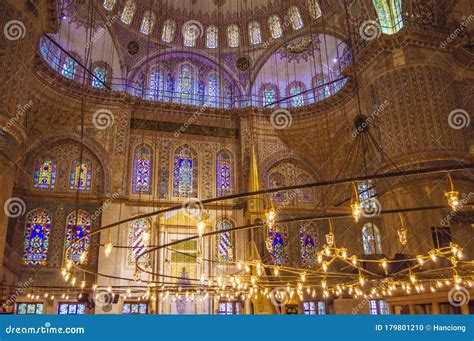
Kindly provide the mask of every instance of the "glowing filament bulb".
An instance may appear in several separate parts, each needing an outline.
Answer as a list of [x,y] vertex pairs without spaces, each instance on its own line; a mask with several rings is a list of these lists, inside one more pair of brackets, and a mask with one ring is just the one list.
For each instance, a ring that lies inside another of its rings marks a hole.
[[355,266],[357,266],[357,263],[358,261],[356,256],[353,256],[352,259],[352,264]]
[[322,254],[318,253],[317,258],[318,263],[322,263],[323,258]]
[[79,260],[81,264],[85,262],[87,258],[87,254],[86,252],[82,252],[80,255]]
[[306,278],[306,274],[304,271],[302,274],[301,272],[300,278],[301,276],[301,281],[304,282],[305,282]]
[[68,271],[70,270],[73,264],[72,260],[68,259],[66,262],[66,267]]
[[341,251],[341,257],[344,259],[348,258],[347,257],[347,250],[344,248],[342,248]]
[[302,290],[303,286],[303,284],[299,282],[297,285],[298,290]]
[[204,234],[206,226],[205,222],[201,220],[197,224],[197,231],[199,236],[202,237],[203,233]]
[[110,284],[107,289],[107,290],[110,294],[112,292],[112,288]]
[[326,272],[327,272],[328,268],[327,262],[323,262],[322,265],[323,271]]
[[146,244],[148,242],[150,238],[150,234],[149,231],[146,231],[143,235],[143,240]]
[[429,253],[430,257],[432,261],[436,262],[437,258],[436,251],[432,250]]
[[76,277],[73,277],[71,280],[71,284],[73,287],[76,283]]
[[110,242],[109,242],[104,245],[104,251],[105,257],[108,257],[111,253],[113,248],[113,244]]
[[419,255],[416,257],[419,264],[422,265],[424,264],[424,261],[423,256]]
[[361,274],[359,277],[359,282],[361,286],[364,286],[365,284],[365,279]]
[[448,204],[451,208],[453,210],[457,210],[459,206],[459,196],[458,198],[459,192],[455,191],[448,191],[450,192],[446,192],[445,195],[447,198]]
[[455,283],[460,284],[462,282],[462,278],[458,275],[454,275],[454,276],[453,278]]
[[355,202],[357,203],[351,204],[352,215],[356,223],[358,222],[361,216],[362,210],[361,211],[361,206],[359,202]]
[[92,286],[92,290],[95,291],[97,288],[97,284],[95,284]]
[[270,223],[273,223],[276,217],[276,212],[274,208],[272,207],[266,214],[267,221]]
[[274,274],[275,276],[279,276],[279,268],[274,268]]
[[384,259],[381,264],[384,269],[387,269],[388,263],[387,265],[387,261],[388,260]]
[[410,280],[413,284],[416,283],[416,276],[414,274],[410,274],[409,279],[410,277]]

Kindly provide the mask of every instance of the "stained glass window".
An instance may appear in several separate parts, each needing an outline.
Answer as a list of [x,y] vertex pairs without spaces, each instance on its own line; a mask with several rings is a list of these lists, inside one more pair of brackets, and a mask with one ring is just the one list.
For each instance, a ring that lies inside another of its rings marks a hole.
[[240,44],[240,36],[239,29],[237,25],[230,25],[227,30],[228,46],[232,48],[238,47]]
[[316,75],[313,79],[313,87],[315,88],[315,92],[316,100],[318,101],[322,100],[331,96],[330,80],[328,76],[325,75],[320,73]]
[[104,84],[106,79],[106,71],[105,67],[101,66],[99,66],[95,68],[93,73],[94,75],[94,77],[92,77],[92,86],[96,88],[104,88]]
[[[90,246],[90,238],[88,235],[91,229],[91,219],[89,214],[81,209],[76,212],[71,212],[67,218],[66,237],[65,247],[66,249],[75,241],[83,237],[86,237],[73,245],[66,255],[66,259],[70,259],[76,264],[87,264],[87,258]],[[85,261],[84,257],[85,254]]]
[[46,61],[49,61],[49,54],[50,56],[52,42],[48,39],[44,37],[42,37],[40,43],[40,51],[43,57]]
[[[128,248],[128,265],[135,265],[137,257],[141,254],[147,250],[147,238],[149,238],[150,228],[150,224],[147,220],[143,219],[139,219],[131,223],[129,229]],[[140,257],[140,264],[148,264],[148,254]]]
[[368,223],[363,226],[362,231],[363,247],[365,255],[378,254],[382,254],[381,239],[380,231],[376,225],[372,223]]
[[183,36],[183,42],[184,46],[189,47],[195,47],[196,45],[197,38],[199,37],[200,32],[200,28],[198,28],[194,25],[188,25],[184,27]]
[[389,314],[388,304],[383,300],[370,300],[369,302],[369,306],[370,314],[373,315],[385,315]]
[[322,16],[322,12],[319,4],[317,0],[308,0],[307,3],[310,15],[312,19],[317,19],[321,17]]
[[144,93],[145,83],[145,75],[142,71],[137,78],[137,81],[135,85],[134,86],[134,90],[135,96],[142,97]]
[[289,89],[290,102],[292,107],[300,107],[304,105],[304,96],[302,92],[304,91],[303,87],[302,86],[299,82],[295,82],[295,83],[290,84]]
[[227,150],[222,150],[217,154],[216,161],[216,193],[218,197],[232,194],[233,190],[233,160],[231,155]]
[[[308,188],[304,189],[298,189],[296,190],[297,196],[297,201],[300,203],[310,203],[314,202],[314,192],[311,188]],[[302,173],[296,177],[296,183],[299,184],[304,184],[308,183],[311,178],[308,174]]]
[[121,21],[127,25],[131,25],[130,24],[133,18],[136,8],[136,2],[135,4],[134,0],[127,0],[127,1],[124,8],[123,8],[121,16]]
[[274,15],[269,18],[269,26],[272,38],[275,39],[281,38],[283,36],[283,32],[280,19],[277,15]]
[[64,61],[62,68],[61,74],[66,77],[72,79],[76,78],[75,77],[76,69],[76,63],[72,57],[67,56]]
[[16,306],[16,313],[19,314],[43,314],[44,308],[43,303],[17,303]]
[[91,187],[92,169],[92,165],[89,160],[85,160],[81,163],[77,159],[73,161],[70,174],[70,189],[73,190],[90,191]]
[[313,234],[306,229],[308,228],[304,226],[300,228],[300,240],[301,256],[301,260],[303,267],[312,267],[314,264],[316,249],[315,240]]
[[152,32],[156,19],[156,15],[151,11],[146,11],[144,14],[141,25],[140,30],[140,32],[146,35],[148,35]]
[[149,308],[147,303],[128,303],[126,301],[123,305],[122,309],[122,313],[125,314],[148,314]]
[[167,43],[169,43],[173,42],[174,38],[175,31],[176,27],[176,23],[172,20],[169,19],[165,21],[162,33],[162,40]]
[[277,100],[276,95],[276,90],[272,87],[266,87],[264,90],[263,94],[264,106],[266,107],[270,107],[270,108],[274,107],[274,102]]
[[193,103],[194,91],[195,84],[194,77],[194,67],[188,63],[180,64],[179,71],[178,92],[181,97],[181,102],[190,104]]
[[303,313],[306,315],[315,315],[317,314],[316,309],[316,302],[303,302]]
[[134,156],[133,166],[132,185],[132,194],[151,194],[152,190],[152,178],[153,156],[152,148],[145,145],[135,147]]
[[368,209],[372,209],[376,208],[376,202],[373,198],[377,197],[376,196],[375,186],[373,185],[372,181],[367,181],[369,182],[360,182],[357,184],[359,196],[359,200],[363,208]]
[[208,77],[208,101],[211,107],[217,107],[219,103],[219,97],[220,93],[219,88],[219,81],[218,74],[216,73],[211,73]]
[[58,314],[63,315],[80,315],[85,314],[86,306],[85,304],[81,303],[59,303],[58,308]]
[[217,48],[218,46],[218,28],[215,26],[209,26],[206,31],[206,47],[209,48]]
[[288,236],[287,227],[275,225],[272,229],[269,230],[269,236],[271,243],[271,252],[272,258],[274,263],[281,266],[286,264],[288,260],[288,256],[287,247],[286,241]]
[[232,108],[234,104],[234,93],[232,84],[226,82],[224,90],[224,107],[227,108]]
[[174,155],[173,190],[173,197],[197,197],[198,169],[196,154],[192,148],[188,145],[184,145],[176,150]]
[[174,99],[175,85],[175,80],[172,72],[169,72],[167,76],[166,83],[166,91],[167,99],[172,100]]
[[[286,185],[286,180],[284,176],[280,173],[278,172],[273,172],[269,177],[269,188],[272,189],[276,188],[285,187]],[[275,192],[271,194],[272,198],[273,201],[277,202],[281,202],[285,201],[286,197],[286,192]]]
[[106,10],[111,11],[113,8],[116,2],[116,0],[104,0],[103,2],[103,6]]
[[36,162],[34,174],[33,188],[46,189],[55,189],[56,171],[56,166],[57,168],[56,160],[48,157],[44,157],[37,160]]
[[47,263],[47,257],[51,224],[51,216],[49,212],[41,209],[38,209],[31,212],[27,215],[24,238],[24,243],[23,264],[29,266],[45,266]]
[[219,302],[218,310],[218,314],[221,315],[238,315],[240,312],[240,304],[241,303],[233,301],[235,302]]
[[[232,232],[228,231],[229,232],[223,232],[217,235],[217,253],[216,251],[218,261],[223,262],[232,261],[234,258],[234,249],[233,236]],[[224,231],[234,227],[234,224],[228,219],[224,218],[217,221],[216,225],[216,229]]]
[[251,44],[256,45],[256,44],[260,44],[262,42],[262,38],[261,33],[260,23],[254,21],[248,24],[250,25],[248,27],[249,31],[249,35]]
[[304,25],[301,17],[299,9],[295,6],[293,6],[288,9],[289,20],[292,26],[293,30],[298,30],[302,28],[303,28]]
[[164,91],[164,71],[162,67],[160,66],[154,66],[151,70],[149,80],[149,89],[148,98],[152,100],[159,100],[163,99]]
[[373,0],[373,4],[377,13],[381,27],[381,29],[384,34],[391,35],[396,33],[402,29],[404,24],[403,22],[402,9],[402,0]]

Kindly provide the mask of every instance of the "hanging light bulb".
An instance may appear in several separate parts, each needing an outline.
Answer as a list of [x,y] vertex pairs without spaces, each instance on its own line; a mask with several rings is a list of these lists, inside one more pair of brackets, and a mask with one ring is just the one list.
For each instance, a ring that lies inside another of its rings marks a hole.
[[71,281],[71,285],[74,286],[76,283],[76,277],[72,277]]
[[422,255],[418,255],[417,257],[416,255],[417,260],[420,265],[423,265],[424,263],[424,259]]
[[383,259],[381,263],[381,264],[383,268],[384,269],[386,270],[388,266],[387,261],[386,259]]
[[279,276],[279,269],[280,268],[276,267],[274,269],[274,274],[275,276]]
[[199,236],[202,237],[203,233],[204,234],[206,226],[206,223],[202,220],[200,220],[197,224],[197,231]]
[[87,254],[86,252],[82,252],[79,257],[79,262],[82,264],[86,262],[87,258]]
[[400,223],[401,226],[400,227],[397,232],[398,234],[400,243],[404,246],[407,244],[408,240],[408,231],[404,224],[402,213],[399,213]]
[[143,241],[144,243],[148,243],[148,242],[150,238],[150,232],[147,230],[146,230],[143,235]]
[[266,214],[265,214],[267,222],[270,224],[268,225],[273,225],[274,222],[276,217],[276,211],[272,206]]
[[304,282],[305,282],[306,278],[306,273],[304,272],[300,274],[301,281]]
[[322,268],[324,272],[327,272],[328,268],[327,262],[323,262],[322,264]]
[[81,288],[84,289],[86,285],[86,281],[84,280],[82,281],[81,282]]
[[410,274],[409,279],[410,277],[410,281],[414,284],[415,284],[417,280],[415,275],[414,274]]
[[68,271],[70,270],[73,264],[72,260],[68,259],[66,262],[66,267]]
[[348,258],[347,257],[347,249],[343,248],[341,248],[341,257],[344,259]]
[[432,251],[428,251],[430,252],[428,253],[432,261],[436,262],[437,258],[437,255],[435,250],[430,250]]
[[92,290],[95,291],[97,288],[97,284],[96,283],[92,286]]
[[362,287],[365,285],[365,278],[361,275],[359,275],[359,282]]
[[355,266],[357,266],[358,263],[357,256],[353,255],[355,256],[352,256],[352,264]]
[[104,245],[104,251],[105,257],[108,257],[111,253],[113,248],[113,244],[110,242],[109,242]]
[[334,244],[334,240],[335,238],[333,233],[331,232],[330,232],[324,237],[326,237],[326,241],[328,245],[328,246],[332,247]]
[[447,198],[448,204],[454,212],[455,211],[458,209],[460,203],[459,200],[459,192],[455,191],[454,189],[454,185],[450,174],[448,172],[448,177],[450,184],[451,190],[444,193]]

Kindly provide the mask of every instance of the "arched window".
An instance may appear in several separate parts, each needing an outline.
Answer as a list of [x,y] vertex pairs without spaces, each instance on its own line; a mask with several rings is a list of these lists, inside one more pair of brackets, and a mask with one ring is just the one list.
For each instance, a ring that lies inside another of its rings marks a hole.
[[286,242],[288,237],[288,231],[286,226],[275,225],[272,229],[269,230],[269,238],[267,247],[270,247],[273,262],[277,265],[281,266],[286,264],[288,260],[288,255],[287,246]]
[[272,87],[268,86],[264,88],[263,95],[263,105],[266,107],[272,108],[276,105],[273,104],[277,101],[277,95],[275,87]]
[[179,71],[178,92],[181,97],[181,102],[191,104],[194,102],[195,83],[194,68],[191,64],[188,63],[180,64]]
[[233,108],[234,104],[234,92],[233,87],[231,83],[226,82],[224,90],[224,99],[223,97],[224,103],[224,107],[230,109],[228,108]]
[[359,200],[363,208],[368,209],[375,209],[376,207],[376,200],[374,200],[376,196],[375,186],[373,184],[370,180],[366,182],[360,182],[356,185],[358,185]]
[[[307,189],[298,189],[296,190],[297,196],[297,201],[300,203],[313,203],[314,201],[314,193],[313,189],[309,188],[305,188]],[[300,173],[296,178],[296,184],[306,184],[312,181],[310,181],[311,177],[308,174],[304,173]]]
[[198,181],[198,165],[196,153],[189,145],[185,145],[175,150],[173,165],[174,163],[173,180],[173,197],[197,197],[198,189],[197,191]]
[[302,265],[305,267],[312,267],[314,264],[316,249],[315,239],[312,233],[307,230],[309,229],[305,226],[302,226],[299,232],[300,236],[301,258]]
[[34,175],[33,188],[48,189],[55,189],[56,171],[57,164],[55,159],[49,157],[46,157],[36,160]]
[[208,100],[209,104],[213,107],[217,107],[219,103],[220,92],[219,89],[219,79],[218,74],[214,72],[215,73],[211,73],[208,77]]
[[396,33],[402,29],[404,24],[403,22],[402,7],[402,0],[373,0],[373,4],[377,13],[381,27],[381,29],[384,34],[391,35]]
[[76,63],[72,57],[66,56],[64,60],[61,72],[61,74],[65,77],[72,79],[74,79],[76,75]]
[[106,80],[106,68],[103,66],[98,66],[93,70],[94,77],[92,77],[92,86],[96,88],[104,88],[104,84]]
[[162,40],[167,43],[169,43],[173,42],[174,38],[175,31],[176,27],[176,23],[173,20],[169,19],[167,20],[166,20],[163,27],[162,36]]
[[269,26],[272,38],[275,39],[281,38],[283,35],[283,33],[280,18],[276,15],[274,15],[269,18]]
[[378,254],[382,254],[381,236],[378,227],[372,223],[368,223],[363,226],[362,231],[362,236],[364,253],[365,255]]
[[121,21],[125,24],[129,26],[133,18],[136,8],[136,2],[135,4],[134,0],[127,0],[127,1],[122,11],[121,17]]
[[73,190],[90,191],[91,187],[92,169],[92,163],[88,160],[84,160],[81,165],[80,160],[76,159],[72,163],[70,174],[70,189]]
[[133,167],[132,186],[132,194],[152,194],[152,179],[153,161],[153,157],[152,148],[146,145],[136,146],[134,153]]
[[[234,247],[233,234],[230,230],[226,232],[222,232],[217,235],[217,242],[216,249],[217,261],[224,262],[233,261],[234,257]],[[220,231],[224,231],[233,228],[234,226],[233,222],[226,218],[222,218],[216,222],[216,230]]]
[[50,213],[42,209],[37,209],[27,214],[24,238],[23,264],[29,266],[45,266],[47,263],[47,257],[51,224],[51,217]]
[[114,6],[116,2],[116,0],[104,0],[103,2],[103,6],[106,10],[111,11],[112,11]]
[[311,18],[315,20],[321,17],[322,16],[322,12],[319,4],[317,0],[308,0],[307,3],[307,4]]
[[240,36],[239,29],[237,25],[230,25],[227,30],[228,44],[229,47],[234,48],[239,46],[240,44]]
[[66,237],[66,241],[65,245],[66,249],[78,239],[86,237],[73,245],[66,255],[66,259],[72,260],[76,264],[87,264],[87,259],[90,246],[90,238],[88,235],[91,229],[91,218],[89,214],[81,209],[76,212],[71,212],[67,218]]
[[289,8],[288,13],[290,22],[292,26],[293,30],[298,30],[302,28],[303,28],[304,25],[301,17],[299,9],[295,6],[293,6]]
[[[135,265],[137,257],[141,254],[147,250],[147,240],[150,236],[150,222],[145,219],[140,219],[131,223],[129,228],[128,247],[128,265]],[[143,265],[148,264],[148,254],[141,257],[139,263]]]
[[206,31],[206,47],[208,48],[212,48],[214,49],[218,47],[218,28],[215,26],[209,26]]
[[300,107],[304,105],[304,96],[303,91],[304,93],[304,87],[302,83],[298,82],[294,82],[289,85],[288,95],[290,98],[290,103],[292,107]]
[[232,194],[233,190],[233,168],[234,170],[233,159],[231,153],[225,150],[222,150],[218,152],[216,159],[216,195],[219,197],[228,195]]
[[259,44],[262,42],[262,38],[261,33],[260,23],[254,21],[250,23],[249,22],[248,30],[249,28],[249,33],[250,43],[253,45]]
[[144,14],[141,25],[140,30],[140,32],[146,35],[148,35],[152,32],[156,19],[156,15],[151,11],[147,10]]
[[196,45],[197,38],[199,37],[200,32],[200,28],[198,28],[194,25],[188,25],[184,27],[183,36],[183,42],[184,46],[189,47],[195,47]]
[[313,87],[315,90],[315,99],[316,101],[320,101],[331,96],[331,90],[330,81],[329,77],[323,74],[318,74],[314,76],[313,81]]
[[[272,189],[278,188],[287,186],[286,185],[286,180],[283,174],[282,174],[278,172],[273,172],[269,177],[269,188]],[[275,192],[271,194],[272,198],[273,201],[277,202],[281,202],[285,201],[286,197],[286,192]]]
[[148,98],[152,100],[159,100],[163,99],[164,93],[164,75],[165,75],[163,67],[162,67],[158,65],[151,68],[149,80],[149,89]]

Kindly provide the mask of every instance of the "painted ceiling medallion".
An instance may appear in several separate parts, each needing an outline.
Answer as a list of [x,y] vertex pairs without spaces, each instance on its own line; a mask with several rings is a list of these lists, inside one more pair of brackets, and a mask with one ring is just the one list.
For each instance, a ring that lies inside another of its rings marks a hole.
[[313,42],[313,40],[311,36],[306,36],[295,42],[290,43],[284,46],[283,49],[287,52],[293,54],[300,54],[305,52],[309,49]]
[[127,45],[127,50],[130,55],[136,55],[139,51],[140,50],[138,42],[134,41],[130,41]]
[[236,63],[236,67],[241,71],[246,71],[249,69],[250,65],[250,61],[248,57],[241,57],[237,59]]

